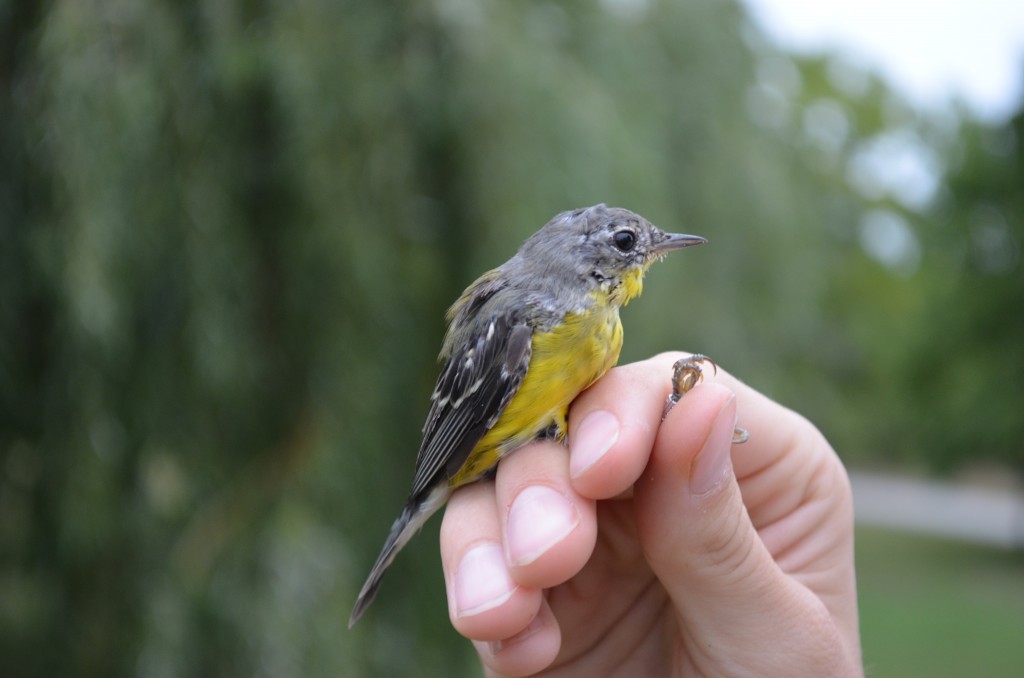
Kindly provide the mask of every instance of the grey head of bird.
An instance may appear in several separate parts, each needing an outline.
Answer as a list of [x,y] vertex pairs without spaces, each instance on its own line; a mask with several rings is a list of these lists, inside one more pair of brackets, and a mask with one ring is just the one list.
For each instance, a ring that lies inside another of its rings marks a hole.
[[563,212],[555,217],[525,241],[517,254],[507,265],[521,276],[530,276],[532,284],[544,287],[555,285],[563,296],[570,290],[579,294],[588,294],[599,290],[611,294],[614,302],[622,304],[641,292],[643,275],[651,264],[671,251],[707,242],[703,237],[682,234],[666,233],[639,215],[626,209],[600,205]]

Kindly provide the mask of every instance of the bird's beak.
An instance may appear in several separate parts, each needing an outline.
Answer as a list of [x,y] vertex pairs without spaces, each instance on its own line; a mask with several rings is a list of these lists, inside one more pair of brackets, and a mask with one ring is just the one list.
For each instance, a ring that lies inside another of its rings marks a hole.
[[683,234],[665,233],[665,239],[655,244],[654,249],[657,254],[663,254],[675,250],[706,243],[706,239],[700,236]]

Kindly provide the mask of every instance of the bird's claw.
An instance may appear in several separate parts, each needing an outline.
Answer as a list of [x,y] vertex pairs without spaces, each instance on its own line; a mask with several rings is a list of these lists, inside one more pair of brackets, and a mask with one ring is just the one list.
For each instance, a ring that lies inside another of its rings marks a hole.
[[713,369],[717,374],[717,365],[709,358],[701,354],[694,354],[690,357],[679,359],[673,364],[672,387],[672,392],[668,397],[665,406],[662,419],[664,419],[681,398],[703,379],[703,370],[701,363],[706,362],[710,363]]
[[[694,354],[689,357],[680,359],[673,364],[672,393],[668,396],[663,413],[662,420],[666,417],[683,396],[695,387],[703,378],[703,370],[701,363],[709,363],[712,367],[715,374],[717,374],[717,365],[713,360],[702,354]],[[749,441],[749,432],[740,427],[736,427],[732,439],[733,444],[740,444]]]

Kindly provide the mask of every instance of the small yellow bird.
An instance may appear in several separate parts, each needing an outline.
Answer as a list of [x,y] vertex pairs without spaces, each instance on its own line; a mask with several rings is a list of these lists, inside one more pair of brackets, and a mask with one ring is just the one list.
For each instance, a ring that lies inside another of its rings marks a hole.
[[564,441],[567,431],[567,413],[572,400],[617,363],[624,336],[618,309],[642,292],[643,277],[649,266],[668,252],[706,242],[701,236],[665,233],[632,211],[600,205],[561,213],[530,237],[510,260],[477,278],[447,312],[448,328],[439,359],[444,365],[431,398],[432,404],[424,426],[410,495],[359,595],[349,621],[350,629],[373,601],[384,573],[401,549],[433,513],[442,507],[457,487],[476,481],[494,469],[502,457],[542,436]]

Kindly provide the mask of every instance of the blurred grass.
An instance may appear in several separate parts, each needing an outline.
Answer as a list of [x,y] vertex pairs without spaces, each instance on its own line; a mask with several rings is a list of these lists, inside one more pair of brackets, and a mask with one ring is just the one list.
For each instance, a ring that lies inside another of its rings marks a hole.
[[956,676],[1019,676],[1024,666],[1024,554],[871,528],[857,529],[857,567],[864,660],[867,676],[897,676],[901,678]]

